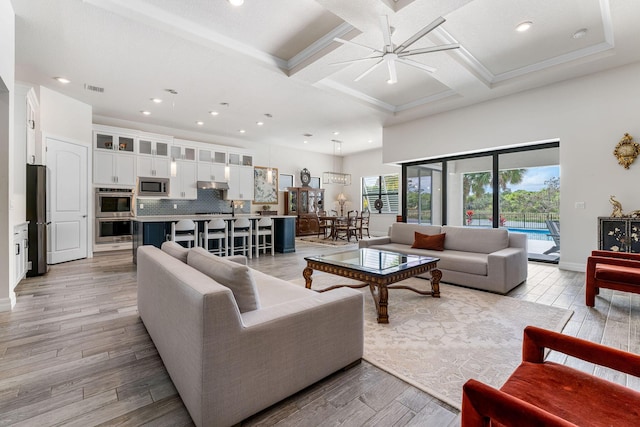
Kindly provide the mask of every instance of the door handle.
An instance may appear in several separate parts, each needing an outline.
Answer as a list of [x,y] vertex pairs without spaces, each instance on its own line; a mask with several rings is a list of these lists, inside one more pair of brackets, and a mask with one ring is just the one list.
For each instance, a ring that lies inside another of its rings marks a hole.
[[87,218],[87,217],[86,213],[85,215],[82,215],[82,218]]

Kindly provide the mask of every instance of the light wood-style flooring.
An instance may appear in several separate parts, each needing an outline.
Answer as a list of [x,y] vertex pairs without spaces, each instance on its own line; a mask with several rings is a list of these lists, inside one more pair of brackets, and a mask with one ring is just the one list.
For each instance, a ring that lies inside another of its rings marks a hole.
[[[94,258],[53,265],[47,275],[23,280],[16,289],[17,303],[13,311],[0,314],[0,425],[35,426],[68,425],[74,426],[115,425],[186,426],[192,423],[136,311],[136,275],[130,252],[97,253]],[[363,361],[355,367],[335,374],[243,422],[242,426],[323,426],[334,425],[357,426],[454,426],[459,424],[459,411]],[[640,296],[603,290],[592,310],[584,306],[584,274],[560,270],[554,265],[530,263],[528,281],[511,292],[509,296],[574,310],[574,315],[565,329],[565,333],[640,353]],[[251,266],[266,273],[288,280],[300,278],[305,256],[346,249],[298,243],[296,253],[261,256],[250,261]],[[610,379],[637,387],[637,379],[626,379],[612,372],[555,356],[564,363],[578,366]]]

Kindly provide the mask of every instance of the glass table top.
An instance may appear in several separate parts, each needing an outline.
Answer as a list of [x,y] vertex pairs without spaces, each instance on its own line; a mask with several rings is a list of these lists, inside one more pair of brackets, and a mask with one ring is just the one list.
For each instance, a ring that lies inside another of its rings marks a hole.
[[437,258],[415,255],[404,254],[367,248],[318,256],[305,257],[305,260],[319,262],[324,264],[341,266],[382,275],[394,273],[417,266],[439,261]]

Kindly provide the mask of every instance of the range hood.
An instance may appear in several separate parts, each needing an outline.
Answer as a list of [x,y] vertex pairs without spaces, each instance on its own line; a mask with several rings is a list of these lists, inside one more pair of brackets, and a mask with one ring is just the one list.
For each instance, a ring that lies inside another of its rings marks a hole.
[[198,181],[197,183],[197,187],[201,189],[207,189],[228,190],[229,186],[227,182],[219,181]]

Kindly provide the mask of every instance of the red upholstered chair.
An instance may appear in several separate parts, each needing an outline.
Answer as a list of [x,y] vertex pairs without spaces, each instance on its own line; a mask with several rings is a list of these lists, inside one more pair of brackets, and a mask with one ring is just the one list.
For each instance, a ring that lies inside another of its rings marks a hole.
[[463,385],[462,427],[490,426],[640,426],[640,392],[564,365],[544,361],[545,348],[550,349],[631,375],[640,376],[640,355],[635,354],[536,327],[529,326],[524,330],[523,361],[499,390],[472,379]]
[[588,257],[586,275],[586,305],[592,307],[595,305],[595,297],[599,292],[599,288],[605,288],[634,293],[640,293],[640,254],[605,251],[592,251],[592,255]]

